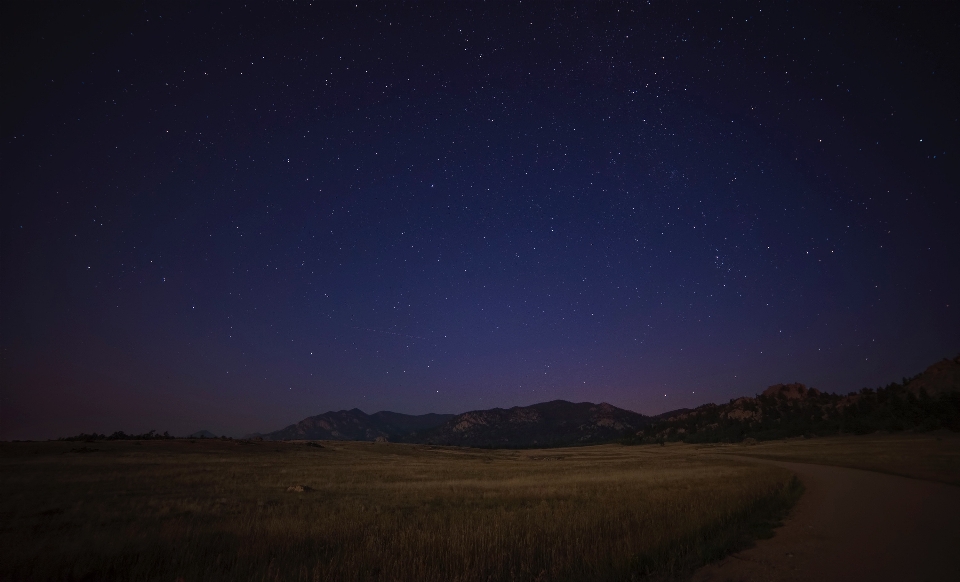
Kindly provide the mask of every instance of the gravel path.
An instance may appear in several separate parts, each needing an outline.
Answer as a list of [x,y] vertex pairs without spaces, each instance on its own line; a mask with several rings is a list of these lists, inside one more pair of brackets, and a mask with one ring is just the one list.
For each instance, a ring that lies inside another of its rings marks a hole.
[[960,487],[862,470],[811,464],[764,460],[748,457],[736,457],[745,460],[774,464],[791,470],[803,481],[806,491],[772,539],[759,541],[755,547],[733,555],[697,571],[691,579],[696,582],[872,581],[960,581]]

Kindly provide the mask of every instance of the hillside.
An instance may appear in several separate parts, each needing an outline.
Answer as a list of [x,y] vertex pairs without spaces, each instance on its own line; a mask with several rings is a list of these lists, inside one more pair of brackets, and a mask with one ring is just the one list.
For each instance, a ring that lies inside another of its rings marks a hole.
[[529,406],[472,411],[460,415],[431,430],[410,436],[407,441],[443,445],[452,445],[476,447],[511,448],[540,447],[607,442],[616,439],[625,432],[633,432],[643,427],[647,421],[647,416],[619,408],[606,403],[595,404],[587,402],[573,403],[561,400],[556,400]]
[[748,437],[760,440],[806,435],[823,435],[844,432],[863,434],[880,430],[893,431],[909,429],[926,430],[945,428],[960,430],[960,356],[952,360],[944,359],[917,376],[875,390],[866,388],[844,395],[822,392],[798,383],[773,385],[755,397],[741,397],[724,404],[707,404],[692,410],[683,410],[660,416],[635,434],[626,436],[624,442],[661,442],[665,440],[682,440],[688,442],[736,442]]
[[906,385],[907,389],[917,394],[924,390],[930,397],[960,390],[960,354],[952,360],[946,358],[930,366],[923,373],[911,380]]
[[415,431],[429,429],[442,424],[455,416],[451,414],[408,415],[386,411],[379,412],[369,415],[356,408],[351,410],[332,411],[308,418],[280,430],[261,436],[266,440],[343,440],[372,441],[378,438],[393,440],[406,436]]
[[472,411],[458,415],[447,414],[407,415],[385,411],[368,415],[357,409],[330,412],[307,418],[283,429],[261,436],[267,440],[375,440],[379,438],[401,442],[478,447],[517,448],[608,442],[621,438],[624,433],[633,434],[649,421],[646,416],[606,404],[576,403],[558,400],[524,407]]

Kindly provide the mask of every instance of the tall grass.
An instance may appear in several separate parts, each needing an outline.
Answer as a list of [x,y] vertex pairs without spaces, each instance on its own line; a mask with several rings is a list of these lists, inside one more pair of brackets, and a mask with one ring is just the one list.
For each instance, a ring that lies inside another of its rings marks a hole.
[[[76,443],[3,444],[0,450],[0,577],[16,580],[252,580],[355,581],[622,580],[675,577],[750,541],[792,502],[799,490],[789,473],[775,468],[699,456],[691,446],[637,447],[610,446],[540,451],[486,451],[359,443],[327,444],[321,449],[288,443],[177,442],[96,443],[97,451],[77,452]],[[305,493],[287,492],[291,485],[307,485]]]

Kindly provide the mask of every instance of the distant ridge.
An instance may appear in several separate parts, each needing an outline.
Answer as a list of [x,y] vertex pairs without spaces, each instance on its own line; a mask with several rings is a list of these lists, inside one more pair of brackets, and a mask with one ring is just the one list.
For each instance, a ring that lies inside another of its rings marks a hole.
[[688,442],[737,442],[746,438],[765,439],[844,432],[863,433],[881,430],[932,430],[940,427],[960,431],[960,355],[932,364],[922,373],[876,390],[866,389],[844,395],[822,392],[799,383],[772,385],[756,396],[735,398],[724,404],[706,404],[693,409],[678,409],[650,417],[605,403],[553,401],[505,409],[497,408],[454,414],[409,415],[385,411],[369,415],[358,409],[326,412],[262,436],[264,440],[346,440],[399,442],[493,448],[524,448],[578,445],[618,441],[628,444],[649,443],[680,440]]
[[185,438],[219,438],[215,434],[207,430],[200,430],[190,434]]
[[409,415],[386,411],[382,411],[369,415],[355,408],[350,410],[332,411],[308,418],[277,431],[262,435],[263,440],[337,440],[374,441],[378,439],[397,440],[416,432],[439,426],[456,415],[450,414],[441,414]]
[[571,403],[561,399],[529,406],[470,411],[459,415],[445,414],[408,415],[385,411],[369,415],[358,409],[333,411],[307,418],[286,428],[261,436],[266,440],[345,440],[372,441],[384,439],[399,442],[478,447],[512,448],[543,447],[607,442],[635,432],[648,423],[648,417],[604,403]]
[[511,448],[544,447],[608,442],[616,439],[625,433],[638,430],[647,423],[648,417],[638,413],[618,408],[607,403],[594,404],[589,402],[571,403],[561,399],[529,406],[506,409],[498,408],[472,411],[459,415],[437,427],[411,436],[407,441],[431,444],[478,447]]

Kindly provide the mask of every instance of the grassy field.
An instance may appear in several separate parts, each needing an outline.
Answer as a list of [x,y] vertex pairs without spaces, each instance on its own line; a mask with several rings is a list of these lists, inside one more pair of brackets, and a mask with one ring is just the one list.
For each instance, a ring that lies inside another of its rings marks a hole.
[[705,450],[755,456],[778,460],[814,463],[864,469],[928,480],[960,485],[960,434],[943,430],[929,433],[911,433],[877,434],[857,436],[852,435],[807,439],[795,439],[762,442],[752,445],[722,445],[710,447]]
[[[528,580],[621,580],[675,578],[770,531],[771,523],[799,496],[799,484],[783,469],[703,455],[690,445],[624,447],[619,445],[531,451],[496,451],[369,443],[324,443],[322,448],[291,442],[181,441],[0,443],[0,580],[319,580],[449,581]],[[304,492],[288,491],[292,486],[305,486]]]

